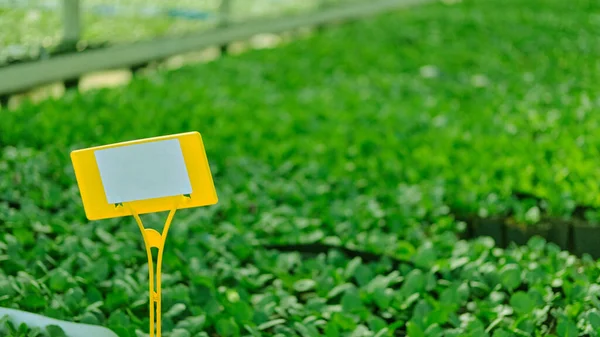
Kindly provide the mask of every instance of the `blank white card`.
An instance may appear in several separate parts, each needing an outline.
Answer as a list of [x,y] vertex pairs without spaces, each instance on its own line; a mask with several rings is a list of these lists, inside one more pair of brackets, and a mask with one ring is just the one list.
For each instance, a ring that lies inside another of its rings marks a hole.
[[178,139],[165,140],[111,148],[95,151],[95,157],[108,203],[112,204],[187,194],[192,194],[192,189],[180,144]]

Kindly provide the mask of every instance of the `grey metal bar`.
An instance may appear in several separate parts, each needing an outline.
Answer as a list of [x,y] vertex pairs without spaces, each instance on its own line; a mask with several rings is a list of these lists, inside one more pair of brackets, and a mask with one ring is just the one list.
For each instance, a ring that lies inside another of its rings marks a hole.
[[229,26],[231,21],[231,11],[232,1],[234,0],[221,0],[221,3],[219,7],[219,16],[218,27],[223,28]]
[[122,68],[212,46],[222,45],[232,41],[242,40],[261,33],[277,33],[295,29],[306,26],[313,26],[332,21],[355,19],[387,11],[435,1],[436,0],[375,0],[368,2],[360,2],[296,16],[286,17],[268,20],[259,20],[217,29],[211,31],[185,36],[165,38],[89,51],[52,58],[36,62],[18,64],[0,68],[0,94],[7,93],[12,94],[40,85],[77,77],[86,73],[111,69]]
[[70,44],[76,44],[80,40],[81,36],[81,27],[80,4],[80,0],[63,0],[63,20],[64,24],[63,37],[63,43]]

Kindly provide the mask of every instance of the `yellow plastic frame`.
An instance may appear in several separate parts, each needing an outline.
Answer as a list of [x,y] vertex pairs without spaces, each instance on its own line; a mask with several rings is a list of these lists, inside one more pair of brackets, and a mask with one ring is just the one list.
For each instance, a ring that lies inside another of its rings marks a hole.
[[[137,223],[143,238],[148,260],[149,272],[149,310],[150,322],[149,331],[150,337],[161,337],[161,280],[162,258],[168,232],[177,209],[212,205],[218,202],[217,196],[201,136],[197,131],[173,135],[150,138],[72,151],[71,158],[87,218],[91,220],[95,220],[132,215]],[[103,149],[171,139],[178,138],[180,144],[192,188],[192,194],[135,201],[116,205],[108,203],[104,190],[94,152]],[[139,214],[169,211],[162,233],[150,228],[145,228]],[[151,248],[158,248],[156,265],[153,260]]]
[[[173,204],[177,204],[178,209],[211,205],[216,204],[218,200],[201,135],[197,131],[179,134],[137,140],[78,150],[71,152],[71,158],[87,218],[91,220],[96,220],[133,215],[132,210],[134,210],[139,214],[167,211],[171,209]],[[176,196],[134,201],[129,203],[131,207],[122,207],[108,203],[104,190],[94,152],[103,149],[171,139],[175,138],[179,140],[193,192],[185,200],[181,200],[181,196]]]

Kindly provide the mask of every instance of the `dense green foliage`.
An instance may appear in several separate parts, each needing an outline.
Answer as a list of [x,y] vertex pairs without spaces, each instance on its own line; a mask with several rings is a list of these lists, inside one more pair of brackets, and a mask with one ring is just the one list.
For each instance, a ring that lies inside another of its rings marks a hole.
[[[485,217],[515,211],[522,221],[535,222],[542,212],[569,217],[576,203],[600,206],[597,159],[600,143],[596,130],[600,122],[599,105],[600,3],[582,0],[489,1],[471,0],[451,5],[435,4],[336,28],[273,50],[263,50],[136,79],[124,89],[109,89],[83,94],[69,93],[63,98],[0,113],[0,224],[0,306],[12,306],[61,318],[104,325],[127,337],[147,328],[147,270],[140,235],[132,219],[86,222],[68,156],[71,149],[191,130],[202,132],[220,200],[217,206],[178,212],[168,240],[163,271],[164,330],[175,336],[391,336],[407,333],[411,336],[596,336],[600,333],[599,264],[587,257],[580,260],[537,238],[525,246],[500,250],[486,237],[469,242],[456,238],[463,225],[454,220],[453,211],[475,212]],[[337,245],[375,254],[345,254],[339,250],[310,253],[309,243]],[[514,199],[514,191],[529,192],[546,200],[545,210]],[[164,215],[146,216],[147,223],[160,223]],[[274,244],[301,251],[281,252]]]

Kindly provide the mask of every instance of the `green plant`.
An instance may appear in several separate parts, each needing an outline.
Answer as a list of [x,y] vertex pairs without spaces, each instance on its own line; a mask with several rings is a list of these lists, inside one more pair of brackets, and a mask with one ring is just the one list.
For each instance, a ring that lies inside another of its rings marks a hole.
[[518,225],[525,226],[532,226],[537,225],[540,221],[542,216],[542,212],[538,204],[538,201],[534,199],[527,199],[523,200],[516,200],[513,202],[512,209],[513,214],[512,214],[511,218],[514,223]]
[[[453,4],[433,4],[341,26],[272,50],[256,50],[208,63],[136,77],[128,86],[74,94],[36,104],[27,102],[15,110],[0,113],[0,306],[19,308],[56,318],[107,326],[122,336],[137,336],[147,328],[147,273],[140,235],[131,218],[89,223],[83,213],[68,155],[71,149],[192,130],[202,131],[220,201],[215,207],[178,212],[168,239],[163,268],[164,330],[174,336],[394,336],[566,336],[596,332],[598,263],[586,257],[579,259],[538,238],[502,251],[486,238],[459,241],[454,216],[460,211],[495,218],[512,211],[518,224],[535,225],[543,214],[542,199],[515,199],[513,191],[522,191],[547,200],[552,214],[568,214],[573,204],[599,206],[597,191],[597,105],[598,73],[588,71],[598,64],[594,17],[600,4],[577,0],[491,1],[470,0]],[[164,214],[148,215],[145,223],[160,223]],[[365,46],[348,52],[348,45]]]
[[570,193],[565,193],[561,194],[555,195],[550,194],[546,200],[546,210],[549,216],[560,219],[566,220],[571,218],[577,204]]
[[600,210],[593,209],[589,209],[585,211],[584,216],[585,219],[589,225],[595,226],[599,226],[600,224]]
[[500,199],[498,195],[494,193],[489,193],[479,204],[479,209],[477,213],[480,218],[486,218],[492,216],[503,216],[508,212],[509,206],[505,199]]

